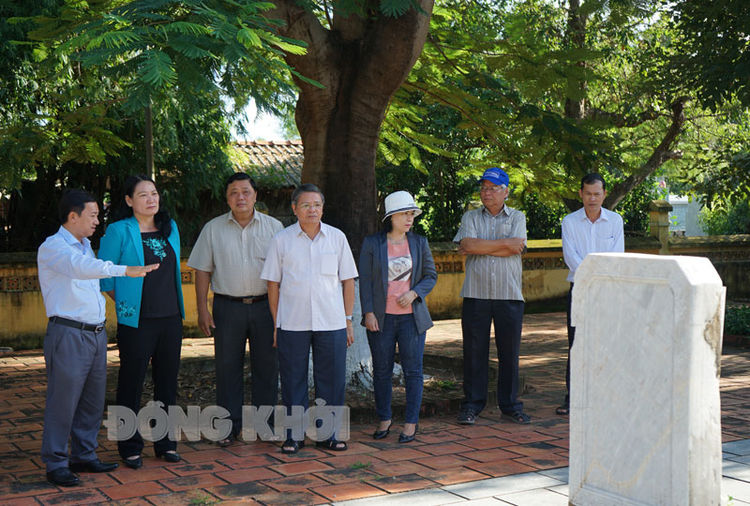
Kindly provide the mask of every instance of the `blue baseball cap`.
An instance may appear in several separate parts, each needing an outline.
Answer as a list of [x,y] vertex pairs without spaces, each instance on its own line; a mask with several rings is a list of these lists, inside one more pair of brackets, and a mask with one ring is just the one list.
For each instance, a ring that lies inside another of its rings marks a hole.
[[509,184],[509,177],[506,172],[499,168],[490,168],[485,171],[480,179],[480,180],[486,180],[496,185],[502,185],[507,187]]

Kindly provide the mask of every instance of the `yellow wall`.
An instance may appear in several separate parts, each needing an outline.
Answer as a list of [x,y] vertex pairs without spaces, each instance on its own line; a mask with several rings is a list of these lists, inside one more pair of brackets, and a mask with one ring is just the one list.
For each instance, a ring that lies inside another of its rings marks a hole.
[[[34,254],[13,254],[0,263],[0,346],[9,346],[17,349],[41,346],[47,322],[41,293],[39,289]],[[688,254],[710,257],[728,289],[728,296],[746,293],[750,284],[750,235],[695,239],[671,239],[667,248],[673,254]],[[528,251],[523,258],[523,292],[527,302],[534,302],[560,298],[566,295],[569,285],[565,278],[568,272],[563,261],[560,240],[535,241],[530,239]],[[454,245],[449,243],[436,243],[431,245],[438,273],[437,285],[427,299],[431,313],[435,319],[460,316],[461,300],[459,296],[464,276],[464,257],[458,254]],[[198,335],[193,273],[183,259],[181,267],[186,316],[186,335]],[[663,247],[654,237],[626,240],[626,251],[657,254]],[[110,337],[114,337],[116,320],[113,303],[108,298],[107,318]]]

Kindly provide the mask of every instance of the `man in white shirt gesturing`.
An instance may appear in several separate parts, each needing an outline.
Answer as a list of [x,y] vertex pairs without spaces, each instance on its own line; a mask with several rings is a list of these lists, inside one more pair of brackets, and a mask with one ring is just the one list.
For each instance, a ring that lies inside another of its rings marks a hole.
[[[105,398],[107,337],[105,329],[105,300],[100,291],[99,279],[120,276],[141,277],[158,268],[159,264],[140,266],[124,266],[97,259],[92,250],[88,239],[94,232],[98,223],[99,208],[93,196],[83,190],[73,189],[64,193],[59,204],[61,226],[57,233],[48,237],[38,250],[38,277],[49,322],[44,342],[44,353],[47,376],[47,384],[42,447],[42,459],[46,467],[48,481],[59,486],[72,486],[80,484],[77,472],[109,472],[117,467],[117,463],[102,463],[96,455],[97,435],[101,424]],[[68,456],[68,438],[71,442],[71,452]]]

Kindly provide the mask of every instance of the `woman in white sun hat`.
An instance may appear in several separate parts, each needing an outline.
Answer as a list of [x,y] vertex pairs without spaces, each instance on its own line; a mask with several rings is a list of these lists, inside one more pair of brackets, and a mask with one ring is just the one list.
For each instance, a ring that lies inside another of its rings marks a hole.
[[422,365],[426,331],[433,324],[424,298],[436,284],[437,274],[427,239],[410,231],[416,218],[421,212],[411,195],[405,191],[396,191],[385,198],[384,229],[380,232],[366,237],[362,245],[359,264],[360,296],[363,318],[362,323],[366,328],[373,361],[376,410],[380,423],[373,435],[373,439],[383,439],[389,434],[392,423],[391,403],[392,377],[396,344],[398,348],[406,385],[406,409],[404,426],[399,438],[400,444],[415,440],[423,387],[423,374]]

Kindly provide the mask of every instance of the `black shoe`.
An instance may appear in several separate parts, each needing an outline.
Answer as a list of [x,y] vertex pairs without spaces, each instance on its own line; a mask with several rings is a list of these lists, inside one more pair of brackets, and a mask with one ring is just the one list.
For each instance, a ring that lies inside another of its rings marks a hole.
[[237,438],[236,437],[233,433],[230,433],[226,438],[218,441],[217,444],[221,447],[227,447],[231,445],[235,442]]
[[348,446],[346,442],[337,440],[334,438],[329,438],[331,439],[316,442],[316,447],[321,447],[333,451],[344,451],[348,449]]
[[101,462],[98,458],[93,460],[85,462],[70,463],[70,470],[76,473],[86,472],[91,473],[100,473],[112,471],[118,467],[118,463],[107,463]]
[[287,454],[296,454],[299,450],[305,446],[305,441],[296,441],[290,438],[282,444],[281,449],[282,453]]
[[136,458],[123,458],[123,461],[126,467],[128,467],[132,469],[137,469],[141,468],[143,463],[142,458],[139,454]]
[[80,479],[74,474],[71,471],[68,467],[62,467],[46,473],[47,480],[52,484],[64,487],[68,487],[75,486],[80,484]]
[[407,435],[402,432],[399,436],[399,443],[407,443],[415,440],[418,428],[418,423],[415,427],[413,434],[409,435]]
[[171,463],[175,463],[180,461],[182,460],[180,455],[175,451],[168,451],[161,454],[157,454],[157,458],[161,458],[167,462]]
[[376,430],[373,434],[373,439],[377,440],[382,439],[389,435],[391,426],[392,426],[392,420],[391,420],[387,428],[383,430]]
[[531,418],[526,414],[522,411],[518,410],[508,413],[502,413],[502,417],[510,420],[518,424],[530,424]]
[[476,420],[476,414],[471,410],[462,410],[459,414],[457,418],[458,423],[464,425],[474,425]]
[[564,404],[556,408],[555,413],[558,415],[566,416],[570,414],[570,408],[568,403],[564,403]]

